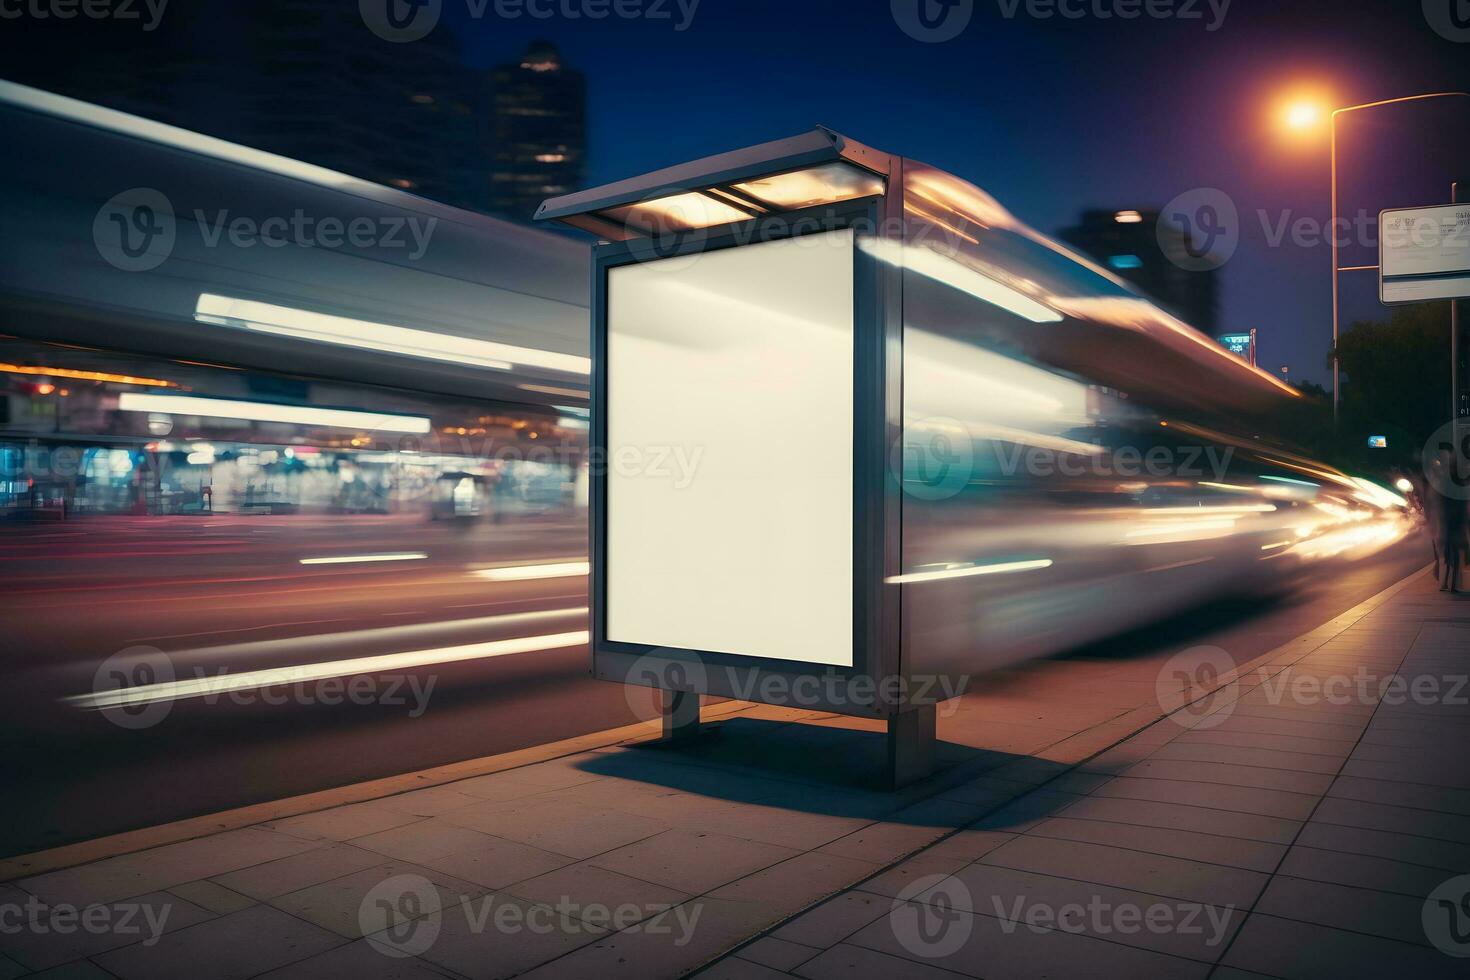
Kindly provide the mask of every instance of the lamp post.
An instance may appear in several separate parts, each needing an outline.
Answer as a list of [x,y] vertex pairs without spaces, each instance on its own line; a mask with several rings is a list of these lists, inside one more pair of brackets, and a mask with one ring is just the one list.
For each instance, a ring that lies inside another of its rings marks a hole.
[[1334,428],[1338,423],[1340,400],[1340,368],[1338,352],[1339,334],[1339,273],[1345,271],[1360,271],[1376,269],[1376,265],[1341,268],[1338,263],[1339,248],[1336,224],[1338,209],[1337,165],[1337,117],[1344,113],[1402,103],[1449,97],[1470,97],[1470,92],[1453,91],[1428,93],[1376,101],[1332,109],[1329,120],[1330,140],[1330,217],[1332,272],[1333,399],[1333,412]]

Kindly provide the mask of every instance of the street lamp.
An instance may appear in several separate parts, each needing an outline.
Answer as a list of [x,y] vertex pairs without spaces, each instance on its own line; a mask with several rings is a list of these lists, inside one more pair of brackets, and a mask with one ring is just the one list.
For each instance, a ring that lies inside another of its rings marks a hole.
[[[1332,109],[1328,114],[1330,137],[1330,216],[1329,227],[1331,239],[1332,280],[1333,394],[1333,418],[1335,427],[1339,418],[1340,395],[1340,367],[1338,353],[1339,331],[1339,273],[1346,271],[1364,271],[1379,268],[1375,265],[1358,266],[1343,268],[1339,266],[1339,247],[1336,225],[1338,209],[1337,162],[1337,117],[1344,113],[1403,103],[1450,97],[1470,97],[1470,93],[1457,91],[1420,94],[1370,102]],[[1320,119],[1323,111],[1317,103],[1299,102],[1287,106],[1282,119],[1288,127],[1299,130],[1313,127]]]
[[1337,139],[1337,117],[1344,113],[1402,103],[1449,97],[1470,97],[1470,93],[1455,91],[1421,94],[1371,102],[1334,109],[1330,114],[1330,164],[1331,168],[1330,191],[1331,200],[1329,228],[1331,232],[1332,256],[1333,400],[1334,427],[1338,422],[1340,398],[1339,358],[1338,354],[1339,332],[1339,273],[1343,271],[1360,271],[1376,269],[1376,265],[1345,268],[1339,268],[1339,245],[1336,230],[1336,220],[1338,209],[1337,165],[1336,151]]

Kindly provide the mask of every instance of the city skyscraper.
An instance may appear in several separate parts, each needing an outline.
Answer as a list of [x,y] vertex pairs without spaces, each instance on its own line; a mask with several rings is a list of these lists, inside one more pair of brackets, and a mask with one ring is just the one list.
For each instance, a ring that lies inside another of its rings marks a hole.
[[1212,337],[1218,326],[1218,270],[1213,268],[1196,271],[1183,268],[1168,257],[1161,236],[1169,239],[1171,251],[1176,255],[1189,254],[1182,232],[1171,228],[1159,229],[1159,211],[1147,209],[1093,210],[1083,211],[1079,225],[1059,231],[1058,237],[1135,286],[1169,312]]
[[517,62],[499,65],[491,70],[488,145],[492,153],[488,210],[513,219],[528,220],[542,200],[577,188],[583,177],[586,153],[586,93],[584,76],[566,66],[557,48],[548,41],[535,41]]

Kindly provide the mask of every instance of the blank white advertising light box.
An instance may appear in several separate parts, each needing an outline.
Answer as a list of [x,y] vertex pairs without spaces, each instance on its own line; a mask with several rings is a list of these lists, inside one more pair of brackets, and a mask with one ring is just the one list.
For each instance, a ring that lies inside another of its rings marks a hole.
[[615,267],[608,272],[606,398],[608,453],[605,566],[607,635],[609,640],[819,664],[853,665],[853,488],[854,237],[847,229]]

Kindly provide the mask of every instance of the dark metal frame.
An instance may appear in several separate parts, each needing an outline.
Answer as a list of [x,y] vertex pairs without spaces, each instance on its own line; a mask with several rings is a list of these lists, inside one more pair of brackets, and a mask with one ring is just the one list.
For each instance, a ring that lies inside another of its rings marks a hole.
[[[591,468],[590,586],[593,674],[601,679],[761,700],[763,678],[780,675],[788,692],[794,679],[820,672],[848,681],[865,675],[877,681],[901,675],[899,586],[886,582],[900,569],[900,488],[890,468],[889,451],[901,438],[902,352],[902,271],[854,249],[853,462],[853,664],[843,667],[609,640],[606,625],[607,481],[603,466]],[[592,362],[590,454],[598,451],[606,461],[608,405],[607,313],[609,270],[639,262],[854,227],[857,238],[874,234],[899,238],[902,225],[901,163],[894,158],[885,194],[754,218],[748,222],[666,236],[657,243],[644,238],[599,244],[592,252]],[[874,717],[891,717],[906,707],[882,698],[883,684],[874,684],[877,695],[871,704],[825,700],[830,688],[817,684],[817,702],[802,701],[799,706]],[[653,662],[669,667],[659,676],[649,676],[641,670]]]

